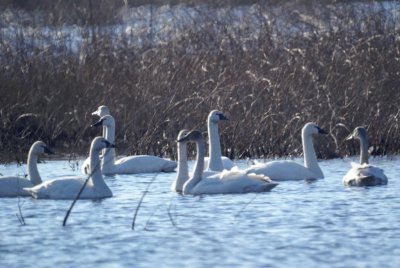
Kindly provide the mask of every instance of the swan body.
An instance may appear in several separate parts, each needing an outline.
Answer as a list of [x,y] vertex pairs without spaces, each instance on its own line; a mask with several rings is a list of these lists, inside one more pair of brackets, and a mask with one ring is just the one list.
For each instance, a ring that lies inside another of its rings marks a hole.
[[218,122],[224,120],[228,120],[223,113],[217,110],[212,110],[208,117],[207,122],[209,141],[209,158],[205,158],[205,162],[206,170],[217,171],[221,171],[225,169],[231,169],[234,165],[233,161],[230,159],[221,155],[221,147],[218,130]]
[[[193,175],[184,182],[182,189],[183,194],[197,195],[206,194],[234,194],[238,193],[261,192],[269,191],[279,184],[273,182],[267,177],[263,175],[249,174],[245,171],[238,170],[237,168],[230,170],[225,170],[221,172],[217,172],[213,174],[209,174],[205,179],[204,174],[204,160],[205,150],[203,137],[199,131],[191,131],[178,140],[179,143],[190,141],[194,141],[196,143],[197,153],[197,157]],[[179,160],[179,164],[183,163],[180,158]]]
[[[107,115],[110,115],[110,111],[108,107],[104,105],[100,105],[96,111],[92,112],[92,115],[96,115],[100,117]],[[81,170],[83,174],[89,174],[90,172],[90,159],[88,156],[83,163],[81,167]],[[103,133],[102,136],[105,137],[106,133],[106,128],[104,125],[103,129]],[[103,154],[101,154],[100,158],[104,157],[103,156]]]
[[258,163],[246,169],[246,172],[266,175],[274,181],[299,180],[324,178],[323,173],[319,166],[315,153],[312,136],[316,134],[328,134],[326,132],[314,123],[307,123],[302,130],[302,140],[304,156],[304,166],[298,163],[290,160],[283,160],[273,161],[266,163]]
[[[112,193],[104,181],[100,168],[100,162],[99,153],[102,149],[111,147],[112,145],[105,139],[101,137],[96,137],[92,142],[90,150],[90,161],[91,175],[89,180],[81,194],[79,199],[97,199],[111,197]],[[72,177],[70,178],[63,178],[46,181],[31,188],[24,188],[33,197],[39,199],[75,199],[80,190],[83,186],[87,178]]]
[[381,169],[368,163],[368,138],[366,130],[362,127],[357,127],[345,140],[355,139],[355,138],[360,140],[360,164],[355,163],[351,163],[352,167],[343,178],[343,184],[347,186],[368,186],[385,185],[388,183],[388,179],[384,173],[385,172]]
[[[116,161],[116,154],[114,148],[109,148],[111,149],[107,149],[103,152],[102,165],[102,172],[107,175],[122,174],[152,173],[161,172],[173,172],[178,164],[174,161],[173,161],[154,156],[146,155],[137,155],[124,157]],[[102,125],[106,129],[104,138],[105,137],[110,143],[114,143],[115,139],[115,122],[114,118],[110,115],[105,115],[96,123],[92,126],[98,126]]]
[[36,141],[31,147],[28,154],[28,159],[27,163],[28,167],[28,179],[15,176],[6,176],[0,177],[0,197],[9,197],[26,196],[30,194],[23,189],[27,187],[32,187],[42,182],[41,178],[39,174],[37,166],[38,156],[44,153],[53,154],[53,152],[48,148],[46,144],[41,141]]

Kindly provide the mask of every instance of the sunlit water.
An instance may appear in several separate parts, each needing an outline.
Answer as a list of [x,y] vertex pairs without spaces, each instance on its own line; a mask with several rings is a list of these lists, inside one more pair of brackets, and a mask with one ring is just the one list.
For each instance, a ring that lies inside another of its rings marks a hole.
[[[22,226],[18,219],[18,198],[0,198],[0,267],[216,267],[327,267],[400,267],[400,184],[397,176],[400,172],[400,158],[385,158],[370,159],[372,163],[384,169],[390,181],[387,186],[363,188],[349,188],[342,185],[341,179],[350,167],[350,161],[355,159],[338,159],[319,162],[325,174],[325,179],[312,182],[283,182],[269,193],[256,194],[201,196],[202,197],[183,196],[170,192],[169,186],[175,178],[176,173],[164,174],[121,175],[106,178],[107,183],[115,196],[101,201],[78,200],[65,227],[61,223],[72,201],[37,200],[21,197],[20,202],[26,225]],[[67,161],[48,161],[38,166],[44,180],[67,175],[80,175],[80,171],[72,169]],[[4,175],[22,174],[26,168],[14,165],[0,166],[0,173]],[[133,231],[132,223],[135,210],[142,195],[150,183],[149,191],[140,207]],[[248,166],[246,162],[237,162],[240,167]]]

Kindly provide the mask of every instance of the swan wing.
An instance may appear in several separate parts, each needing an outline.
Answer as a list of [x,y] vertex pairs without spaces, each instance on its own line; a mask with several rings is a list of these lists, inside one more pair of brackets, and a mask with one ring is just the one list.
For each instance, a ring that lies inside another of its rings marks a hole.
[[116,161],[115,166],[115,173],[120,174],[127,174],[144,173],[167,172],[173,172],[177,165],[177,163],[173,161],[166,159],[154,156],[146,155],[136,155],[132,156],[124,157]]
[[[86,179],[80,178],[64,178],[62,179],[58,179],[46,181],[41,184],[35,186],[31,188],[25,188],[34,198],[39,199],[74,199],[83,185]],[[81,197],[83,197],[83,191]]]
[[353,164],[352,162],[352,167],[343,178],[343,184],[350,186],[365,186],[384,185],[388,183],[388,179],[385,174],[383,170],[375,166],[367,164]]
[[277,161],[273,161],[265,163],[258,163],[246,169],[247,173],[262,174],[270,178],[274,181],[297,180],[313,179],[317,179],[318,177],[302,165],[294,161],[288,160],[281,160]]
[[269,191],[278,185],[277,183],[273,182],[267,177],[263,175],[248,174],[244,171],[236,169],[232,170],[225,170],[219,173],[217,173],[206,178],[201,180],[194,188],[192,194],[232,194],[241,193],[258,192],[262,192]]

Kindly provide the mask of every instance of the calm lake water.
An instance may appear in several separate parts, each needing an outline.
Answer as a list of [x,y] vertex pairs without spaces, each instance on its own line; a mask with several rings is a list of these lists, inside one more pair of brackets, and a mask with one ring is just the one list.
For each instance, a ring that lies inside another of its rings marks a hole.
[[[400,171],[400,157],[389,158],[373,158],[370,162],[383,168],[390,181],[387,186],[364,188],[349,188],[342,185],[341,179],[350,167],[350,162],[358,159],[338,159],[319,162],[325,174],[325,179],[312,182],[283,182],[269,193],[233,195],[200,196],[183,196],[170,192],[169,188],[176,174],[119,175],[105,178],[113,193],[114,197],[100,201],[81,200],[77,202],[66,226],[62,228],[62,221],[72,201],[37,200],[22,197],[20,201],[26,225],[22,226],[17,218],[18,208],[18,198],[0,198],[0,267],[217,267],[400,267],[400,184],[398,178]],[[39,169],[44,180],[70,175],[80,175],[80,171],[72,168],[67,161],[51,161],[39,164]],[[2,165],[0,171],[4,175],[24,174],[26,166]],[[141,196],[156,175],[140,208],[135,224],[135,230],[131,229],[134,212]],[[237,162],[241,168],[249,165],[244,162]]]

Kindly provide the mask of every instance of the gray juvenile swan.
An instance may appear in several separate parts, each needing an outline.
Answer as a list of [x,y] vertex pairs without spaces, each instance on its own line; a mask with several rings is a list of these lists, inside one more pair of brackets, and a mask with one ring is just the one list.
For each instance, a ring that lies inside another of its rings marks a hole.
[[267,177],[263,175],[248,174],[244,171],[235,169],[219,172],[206,178],[203,177],[204,168],[205,144],[201,132],[197,131],[191,131],[178,140],[179,143],[190,141],[196,142],[197,156],[193,174],[184,184],[182,190],[184,195],[219,194],[231,194],[255,192],[262,192],[269,191],[279,184],[273,182]]
[[43,182],[39,174],[37,166],[38,156],[44,153],[53,154],[53,153],[47,146],[44,142],[40,141],[36,141],[31,147],[28,154],[27,166],[28,166],[28,179],[14,176],[6,176],[0,177],[0,197],[30,196],[30,194],[22,189],[28,187],[32,187]]
[[361,127],[357,127],[345,140],[356,139],[360,139],[360,164],[352,163],[352,167],[343,178],[343,184],[347,186],[365,186],[386,185],[388,182],[388,178],[384,174],[383,170],[368,163],[368,137],[365,128]]

